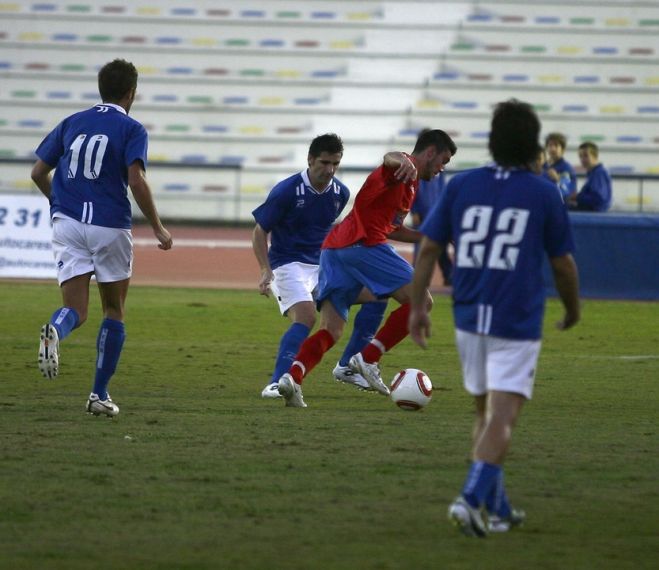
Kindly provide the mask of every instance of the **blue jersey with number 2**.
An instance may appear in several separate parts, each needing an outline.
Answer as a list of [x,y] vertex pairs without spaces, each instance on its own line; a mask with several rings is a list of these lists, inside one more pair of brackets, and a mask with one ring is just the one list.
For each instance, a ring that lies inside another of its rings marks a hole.
[[541,338],[545,296],[542,268],[545,253],[550,257],[558,257],[573,251],[573,242],[568,215],[556,185],[526,170],[505,170],[494,165],[456,174],[449,182],[445,193],[419,230],[434,241],[445,244],[453,240],[456,249],[453,281],[454,319],[457,328],[469,332],[519,340]]
[[37,156],[47,164],[56,167],[52,182],[51,207],[51,216],[60,213],[87,224],[117,228],[131,228],[131,207],[127,196],[128,180],[128,167],[136,160],[141,160],[146,169],[148,139],[146,131],[140,123],[128,116],[120,106],[109,104],[99,104],[89,109],[67,117],[44,139],[36,151]]
[[272,190],[264,203],[255,209],[252,213],[256,221],[266,232],[271,233],[271,242],[268,254],[272,269],[288,263],[297,262],[318,265],[321,245],[336,219],[345,207],[349,197],[349,189],[335,177],[321,193],[317,191],[311,186],[306,170],[279,182]]

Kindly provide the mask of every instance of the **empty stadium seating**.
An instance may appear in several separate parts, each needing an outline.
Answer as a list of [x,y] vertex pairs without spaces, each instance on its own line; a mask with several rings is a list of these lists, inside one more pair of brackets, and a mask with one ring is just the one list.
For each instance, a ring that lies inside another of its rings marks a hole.
[[[603,161],[614,173],[659,174],[659,39],[659,7],[624,1],[617,6],[601,6],[591,0],[555,9],[550,2],[377,2],[342,1],[311,3],[302,1],[196,2],[192,7],[178,1],[132,2],[81,1],[75,4],[61,1],[0,4],[0,159],[30,159],[38,142],[63,116],[98,101],[94,78],[99,67],[114,56],[133,60],[140,72],[139,97],[131,113],[150,130],[150,170],[156,188],[178,213],[179,196],[198,197],[202,213],[209,213],[208,202],[222,203],[222,215],[249,216],[249,210],[283,174],[304,168],[309,140],[319,132],[339,132],[347,146],[343,166],[370,168],[391,148],[410,149],[418,130],[427,126],[443,128],[454,136],[460,150],[452,162],[454,168],[469,167],[487,161],[487,135],[492,104],[512,96],[532,102],[543,120],[544,132],[559,130],[568,136],[568,157],[576,164],[576,148],[583,139],[595,140],[600,146]],[[30,189],[27,170],[13,165],[3,165],[0,189]],[[615,197],[616,209],[637,209],[627,183]],[[659,209],[659,195],[652,189],[642,198],[643,206]],[[364,174],[347,172],[351,185],[358,186]],[[241,171],[211,168],[218,165],[241,166]]]

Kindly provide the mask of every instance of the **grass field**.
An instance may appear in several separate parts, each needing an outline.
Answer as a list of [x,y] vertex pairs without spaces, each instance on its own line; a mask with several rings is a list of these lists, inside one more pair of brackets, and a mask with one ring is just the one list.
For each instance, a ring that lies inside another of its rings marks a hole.
[[303,385],[308,409],[286,409],[281,402],[260,399],[284,323],[273,303],[251,292],[133,287],[129,295],[126,346],[110,391],[122,412],[115,420],[87,416],[82,410],[92,382],[95,337],[101,316],[95,295],[87,324],[62,343],[60,376],[53,382],[40,377],[35,363],[39,328],[60,302],[56,285],[0,283],[0,568],[5,569],[307,569],[633,569],[657,567],[659,548],[658,454],[659,304],[585,301],[582,324],[565,334],[552,329],[560,314],[558,303],[551,300],[534,399],[524,410],[505,469],[511,501],[527,511],[527,525],[517,531],[480,540],[460,536],[446,521],[446,507],[461,488],[468,460],[471,402],[462,389],[447,297],[437,297],[434,314],[435,333],[426,352],[406,340],[382,361],[386,379],[403,367],[425,369],[436,387],[432,403],[420,413],[400,412],[388,399],[332,382],[330,372],[342,348],[333,350]]

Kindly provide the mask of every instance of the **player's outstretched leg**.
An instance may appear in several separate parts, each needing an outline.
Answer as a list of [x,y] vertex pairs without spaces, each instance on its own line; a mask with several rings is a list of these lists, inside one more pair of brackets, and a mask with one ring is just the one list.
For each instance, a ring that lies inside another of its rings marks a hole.
[[61,307],[55,311],[51,317],[50,321],[42,326],[40,334],[40,342],[38,356],[38,363],[40,371],[44,377],[52,379],[58,376],[59,368],[59,343],[74,329],[78,326],[80,320],[77,311],[69,307]]

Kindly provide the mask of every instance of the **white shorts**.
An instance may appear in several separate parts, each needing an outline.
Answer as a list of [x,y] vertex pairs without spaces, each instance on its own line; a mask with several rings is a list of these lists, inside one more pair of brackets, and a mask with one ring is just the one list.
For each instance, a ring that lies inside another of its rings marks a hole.
[[109,283],[129,279],[132,273],[133,252],[131,231],[127,229],[102,227],[82,223],[71,218],[57,215],[53,220],[53,250],[58,273],[58,281],[60,285],[71,278],[93,272],[98,283]]
[[300,302],[306,301],[315,302],[316,290],[318,282],[319,266],[297,262],[293,262],[281,266],[273,270],[274,279],[271,283],[271,289],[277,300],[282,315],[286,315],[287,311],[294,305]]
[[476,334],[456,329],[456,342],[462,366],[464,386],[469,393],[475,396],[485,395],[488,391],[499,391],[520,394],[530,400],[532,396],[536,369],[542,341],[514,340]]

